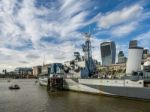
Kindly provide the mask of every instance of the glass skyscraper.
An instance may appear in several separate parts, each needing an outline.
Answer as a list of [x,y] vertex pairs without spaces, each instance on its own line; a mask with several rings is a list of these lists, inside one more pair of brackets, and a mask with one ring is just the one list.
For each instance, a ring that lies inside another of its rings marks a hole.
[[124,55],[123,51],[119,51],[118,56],[118,64],[125,63],[126,63],[127,59]]
[[115,64],[116,52],[116,46],[114,42],[112,41],[110,42],[104,42],[100,44],[101,53],[102,65],[105,66],[110,66],[111,64]]

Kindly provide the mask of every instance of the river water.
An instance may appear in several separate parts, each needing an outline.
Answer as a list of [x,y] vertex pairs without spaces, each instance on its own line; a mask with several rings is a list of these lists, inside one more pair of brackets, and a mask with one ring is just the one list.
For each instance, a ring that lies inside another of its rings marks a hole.
[[[150,102],[133,100],[129,99],[121,98],[110,97],[106,96],[102,96],[87,94],[75,92],[65,91],[53,92],[49,93],[47,92],[45,87],[42,87],[37,84],[35,84],[35,80],[27,79],[23,80],[21,79],[15,80],[11,80],[10,84],[9,82],[8,84],[7,80],[1,80],[0,78],[0,112],[150,112]],[[19,84],[21,88],[20,90],[9,90],[8,87],[12,84]]]

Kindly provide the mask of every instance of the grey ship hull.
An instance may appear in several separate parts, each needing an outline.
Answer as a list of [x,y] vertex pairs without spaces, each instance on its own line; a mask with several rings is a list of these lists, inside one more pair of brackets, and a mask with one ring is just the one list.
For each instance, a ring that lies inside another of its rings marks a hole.
[[[125,80],[117,80],[93,79],[86,79],[70,78],[66,78],[64,79],[64,83],[63,85],[64,89],[75,91],[90,93],[94,94],[103,95],[120,96],[132,98],[136,98],[141,99],[150,100],[150,87],[142,87],[142,82],[140,85],[139,83],[140,81],[135,82],[134,85],[127,85],[126,86],[127,81]],[[49,78],[45,78],[43,79],[39,78],[39,81],[40,85],[47,86],[47,79]],[[130,83],[131,83],[130,81],[127,82]]]
[[[84,92],[96,94],[103,95],[121,96],[125,97],[134,98],[150,100],[150,88],[148,87],[142,87],[138,85],[134,87],[133,86],[129,86],[125,85],[125,81],[121,80],[112,80],[109,82],[107,83],[111,83],[111,81],[115,82],[118,81],[118,83],[116,84],[102,84],[104,85],[98,84],[100,81],[104,81],[106,79],[99,80],[101,79],[64,79],[64,88],[70,90]],[[121,84],[121,82],[124,82],[124,85]],[[140,82],[135,82],[138,83]]]

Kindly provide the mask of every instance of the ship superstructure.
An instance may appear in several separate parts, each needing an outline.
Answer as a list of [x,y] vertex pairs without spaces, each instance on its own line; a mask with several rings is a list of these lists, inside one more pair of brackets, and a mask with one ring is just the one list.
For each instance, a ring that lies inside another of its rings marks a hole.
[[92,53],[91,40],[90,42],[91,35],[89,33],[85,33],[85,37],[86,41],[85,39],[85,44],[82,45],[83,53],[84,51],[85,63],[86,67],[88,71],[88,76],[90,77],[94,74],[95,70],[95,66],[94,62],[92,58]]

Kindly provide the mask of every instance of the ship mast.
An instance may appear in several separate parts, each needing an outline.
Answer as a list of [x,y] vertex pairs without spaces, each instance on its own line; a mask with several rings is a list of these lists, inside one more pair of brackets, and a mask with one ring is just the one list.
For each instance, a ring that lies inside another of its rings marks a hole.
[[91,47],[92,49],[91,44],[91,40],[90,42],[91,35],[89,33],[85,33],[84,35],[86,40],[85,39],[85,44],[82,45],[83,53],[84,51],[85,63],[88,70],[88,75],[91,76],[93,74],[95,66],[94,67],[94,63],[92,57],[92,51]]

